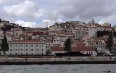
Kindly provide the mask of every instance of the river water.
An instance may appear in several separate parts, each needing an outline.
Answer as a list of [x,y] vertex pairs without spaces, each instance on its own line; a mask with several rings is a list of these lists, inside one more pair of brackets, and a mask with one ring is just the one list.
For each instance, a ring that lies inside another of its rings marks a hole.
[[110,70],[111,72],[112,73],[116,73],[116,64],[77,64],[73,65],[0,65],[0,73],[108,73],[106,71]]

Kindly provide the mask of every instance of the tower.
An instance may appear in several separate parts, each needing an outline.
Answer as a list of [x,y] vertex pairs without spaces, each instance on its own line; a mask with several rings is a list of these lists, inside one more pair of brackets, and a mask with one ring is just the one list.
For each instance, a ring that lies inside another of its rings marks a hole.
[[89,36],[94,37],[96,36],[96,28],[94,19],[93,19],[88,23],[89,25]]

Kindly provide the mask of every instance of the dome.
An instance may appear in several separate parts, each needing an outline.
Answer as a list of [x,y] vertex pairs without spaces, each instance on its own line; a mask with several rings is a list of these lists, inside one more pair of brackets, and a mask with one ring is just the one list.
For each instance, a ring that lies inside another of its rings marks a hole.
[[89,24],[95,24],[95,22],[93,18],[92,20],[87,23]]

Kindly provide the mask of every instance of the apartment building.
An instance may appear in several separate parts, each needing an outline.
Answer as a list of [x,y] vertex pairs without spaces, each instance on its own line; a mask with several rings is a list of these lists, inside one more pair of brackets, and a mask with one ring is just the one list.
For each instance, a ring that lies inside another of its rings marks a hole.
[[[9,46],[9,49],[6,53],[6,54],[11,55],[42,55],[46,54],[46,43],[39,40],[15,40],[17,41],[8,42]],[[2,54],[3,54],[2,50],[1,53]]]

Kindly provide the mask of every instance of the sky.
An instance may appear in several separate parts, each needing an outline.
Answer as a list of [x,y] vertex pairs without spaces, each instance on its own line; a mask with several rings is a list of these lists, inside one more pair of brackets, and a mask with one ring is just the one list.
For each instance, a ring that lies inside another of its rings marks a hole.
[[116,0],[0,0],[0,18],[3,20],[7,20],[11,22],[16,23],[24,27],[44,27],[53,25],[55,22],[59,22],[72,21],[80,21],[87,22],[91,20],[93,18],[97,23],[102,24],[106,22],[111,23],[113,25],[115,25],[116,23]]

